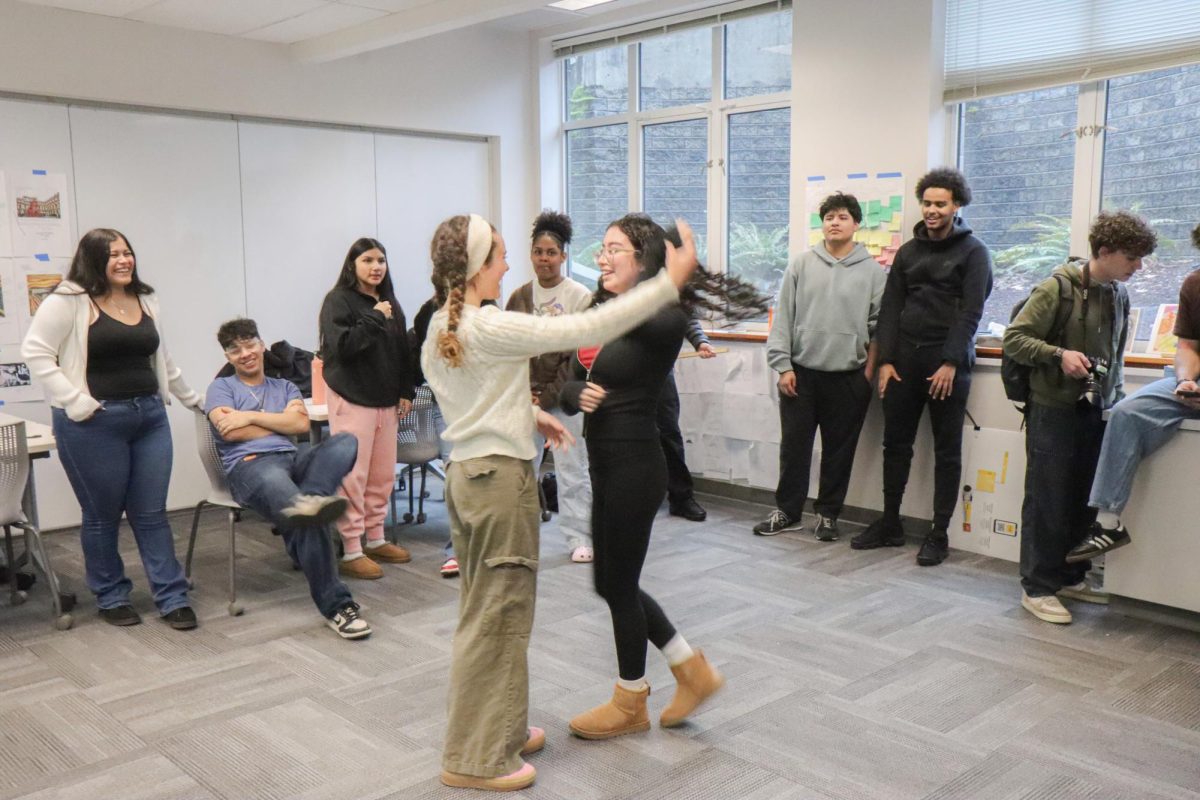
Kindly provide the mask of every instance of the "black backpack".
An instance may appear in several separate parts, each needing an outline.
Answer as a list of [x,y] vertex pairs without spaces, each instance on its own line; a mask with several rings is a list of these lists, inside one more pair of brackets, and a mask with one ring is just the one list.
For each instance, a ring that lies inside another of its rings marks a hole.
[[[1010,358],[1007,352],[1002,351],[1000,373],[1006,396],[1022,414],[1026,413],[1031,393],[1030,377],[1033,368],[1025,364],[1021,364]],[[1074,306],[1074,298],[1073,289],[1068,279],[1056,272],[1053,276],[1059,285],[1059,306],[1052,326],[1045,341],[1049,343],[1060,343]],[[1010,324],[1015,320],[1030,298],[1026,296],[1013,306],[1010,316]]]

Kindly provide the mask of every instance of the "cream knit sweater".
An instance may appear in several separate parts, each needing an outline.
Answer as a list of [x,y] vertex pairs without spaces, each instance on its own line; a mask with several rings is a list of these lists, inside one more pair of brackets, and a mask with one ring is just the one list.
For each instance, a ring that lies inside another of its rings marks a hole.
[[[52,406],[63,408],[70,420],[81,421],[91,416],[101,404],[89,394],[86,378],[88,334],[91,320],[91,302],[78,285],[66,280],[40,304],[22,344],[22,354],[29,367],[32,377],[42,386]],[[168,391],[190,408],[200,409],[202,398],[188,386],[167,352],[163,330],[159,320],[160,310],[154,293],[138,297],[143,310],[155,323],[160,341],[153,364],[163,401],[169,404]]]
[[462,367],[452,367],[437,354],[437,340],[448,324],[444,308],[433,315],[421,355],[422,367],[448,425],[442,437],[452,444],[451,457],[455,462],[490,455],[504,455],[528,461],[536,455],[533,436],[536,411],[530,394],[529,359],[540,354],[600,344],[628,332],[678,297],[678,291],[664,270],[622,296],[582,313],[551,317],[465,306],[457,333],[465,351]]

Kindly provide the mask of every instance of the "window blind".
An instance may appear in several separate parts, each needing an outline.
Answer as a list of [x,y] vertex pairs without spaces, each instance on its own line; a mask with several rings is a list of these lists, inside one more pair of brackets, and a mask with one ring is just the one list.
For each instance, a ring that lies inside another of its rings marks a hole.
[[676,14],[631,24],[553,40],[551,46],[556,57],[563,57],[589,51],[627,44],[689,28],[715,25],[749,16],[786,10],[792,7],[792,0],[741,0],[684,13]]
[[1092,80],[1200,62],[1200,2],[1196,0],[947,0],[944,97],[950,102]]

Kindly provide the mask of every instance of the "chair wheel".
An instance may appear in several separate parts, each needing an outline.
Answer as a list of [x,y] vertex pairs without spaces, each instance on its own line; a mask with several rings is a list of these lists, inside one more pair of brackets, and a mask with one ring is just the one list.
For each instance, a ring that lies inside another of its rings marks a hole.
[[403,516],[403,521],[406,523],[411,523],[414,518],[413,514],[410,512],[405,512]]
[[11,594],[11,605],[16,606],[24,604],[27,599],[27,593],[19,590]]
[[76,596],[74,592],[60,592],[59,597],[62,612],[66,614],[72,611],[76,605]]
[[65,613],[55,618],[55,628],[60,631],[65,631],[70,629],[73,625],[73,619],[70,613]]
[[244,613],[244,609],[238,602],[232,602],[228,604],[228,613],[232,616],[240,616]]
[[195,583],[194,579],[188,578],[187,582],[188,584],[188,589],[190,590],[194,590],[195,588]]
[[550,521],[551,517],[551,512],[547,510],[541,512],[541,521],[546,522]]
[[425,512],[419,512],[416,518],[417,523],[420,524],[425,523],[427,518]]

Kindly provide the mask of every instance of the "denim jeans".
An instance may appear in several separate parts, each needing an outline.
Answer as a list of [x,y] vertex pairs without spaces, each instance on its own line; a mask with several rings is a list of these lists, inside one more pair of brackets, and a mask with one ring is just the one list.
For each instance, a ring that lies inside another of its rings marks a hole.
[[1184,419],[1200,419],[1200,412],[1187,407],[1174,396],[1175,378],[1166,378],[1145,386],[1137,392],[1118,403],[1112,410],[1104,437],[1099,466],[1092,484],[1089,505],[1094,508],[1119,514],[1127,505],[1137,468],[1144,458],[1158,449],[1172,437]]
[[187,581],[175,554],[173,537],[165,506],[173,459],[172,439],[163,401],[157,394],[125,400],[104,402],[91,418],[80,422],[71,421],[61,408],[53,408],[52,425],[61,461],[82,510],[81,540],[87,584],[102,609],[128,604],[132,586],[118,550],[118,531],[122,513],[131,525],[156,606],[162,615],[189,604]]
[[[591,525],[592,505],[592,486],[589,474],[588,457],[583,435],[583,414],[569,414],[557,408],[552,414],[575,439],[575,444],[564,450],[556,450],[553,455],[558,495],[558,528],[565,538],[567,550],[572,551],[578,547],[592,547]],[[534,474],[540,476],[539,467],[545,452],[545,439],[535,429],[534,440],[537,451],[534,461]]]
[[1068,565],[1065,561],[1066,554],[1083,540],[1097,513],[1087,505],[1087,494],[1095,474],[1104,432],[1101,410],[1087,405],[1070,408],[1049,407],[1035,402],[1029,405],[1026,434],[1027,463],[1020,538],[1020,568],[1023,589],[1031,597],[1054,595],[1061,588],[1081,583],[1090,568],[1088,561]]
[[238,503],[254,510],[271,520],[279,531],[289,556],[299,565],[308,582],[312,599],[323,616],[329,618],[353,599],[350,591],[337,575],[330,526],[293,528],[280,513],[299,494],[334,496],[344,476],[354,465],[357,454],[357,441],[352,434],[338,433],[315,445],[301,443],[297,450],[262,454],[237,463],[229,473],[230,492]]

